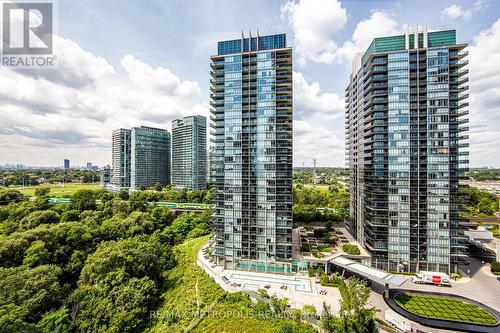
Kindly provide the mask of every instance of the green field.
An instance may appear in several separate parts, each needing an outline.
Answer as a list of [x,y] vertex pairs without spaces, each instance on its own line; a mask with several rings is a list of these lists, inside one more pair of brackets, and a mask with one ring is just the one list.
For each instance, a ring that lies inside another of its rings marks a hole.
[[[99,183],[67,183],[65,184],[51,184],[35,186],[31,186],[22,188],[9,187],[9,189],[18,190],[24,194],[30,196],[34,196],[35,189],[42,187],[47,187],[51,189],[49,196],[59,198],[64,197],[68,197],[72,195],[77,191],[83,189],[99,189]],[[5,188],[0,188],[1,189]]]
[[434,319],[441,319],[476,324],[496,325],[499,321],[489,312],[473,304],[456,299],[444,297],[433,296],[404,293],[401,293],[396,296],[395,300],[401,307],[414,314],[424,317]]
[[[197,254],[199,250],[208,240],[209,236],[189,240],[175,247],[174,252],[177,262],[177,266],[167,272],[167,281],[164,292],[161,297],[160,305],[153,318],[150,328],[146,329],[146,332],[224,332],[228,333],[232,332],[239,333],[283,332],[283,324],[290,325],[293,331],[306,333],[315,331],[312,327],[299,324],[290,320],[271,318],[262,319],[248,314],[250,310],[247,305],[242,299],[242,294],[231,294],[227,293],[205,273],[196,263]],[[202,310],[211,309],[211,314],[198,321],[196,313],[198,310]]]

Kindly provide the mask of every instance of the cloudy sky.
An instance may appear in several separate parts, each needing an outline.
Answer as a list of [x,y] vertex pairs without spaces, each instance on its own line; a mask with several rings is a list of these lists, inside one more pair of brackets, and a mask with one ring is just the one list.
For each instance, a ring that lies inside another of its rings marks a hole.
[[0,163],[22,163],[26,165],[60,166],[64,158],[69,158],[73,165],[82,165],[88,161],[101,165],[111,163],[110,147],[112,131],[117,128],[144,125],[169,128],[172,120],[182,115],[197,114],[209,115],[209,57],[216,52],[216,41],[240,37],[242,30],[268,34],[286,32],[289,45],[294,47],[294,165],[310,166],[314,157],[320,166],[344,166],[344,90],[348,82],[353,55],[366,49],[374,36],[403,32],[408,25],[427,25],[430,30],[455,28],[459,43],[469,43],[471,166],[500,166],[500,1],[492,0],[411,1],[365,0],[299,0],[279,1],[191,0],[181,1],[66,0],[56,2],[56,33],[54,48],[59,60],[57,70],[13,71],[0,66]]

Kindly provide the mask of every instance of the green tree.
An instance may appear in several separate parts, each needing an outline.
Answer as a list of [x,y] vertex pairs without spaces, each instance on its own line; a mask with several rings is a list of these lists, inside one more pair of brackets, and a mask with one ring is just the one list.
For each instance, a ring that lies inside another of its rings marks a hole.
[[158,182],[157,182],[154,187],[155,190],[159,192],[161,192],[163,190],[163,186]]
[[27,250],[25,256],[23,260],[23,265],[31,267],[39,266],[40,265],[47,264],[49,259],[50,255],[48,251],[45,247],[45,243],[39,240],[33,242]]
[[73,194],[72,199],[72,206],[76,209],[80,211],[80,212],[86,210],[94,210],[97,208],[96,201],[96,192],[87,189],[83,189],[78,191]]
[[78,221],[80,216],[80,212],[78,210],[72,209],[64,212],[61,217],[61,221],[64,222]]
[[10,203],[20,202],[21,201],[26,200],[26,196],[23,195],[20,191],[16,190],[2,190],[4,191],[0,191],[0,205],[6,205]]
[[315,318],[317,316],[317,312],[316,309],[313,305],[309,305],[307,304],[302,307],[302,312],[310,317]]
[[349,278],[346,284],[342,279],[339,285],[339,289],[342,297],[341,304],[341,308],[338,319],[336,323],[336,331],[343,332],[375,332],[374,317],[376,312],[375,308],[366,306],[371,292],[370,288],[366,284],[365,282],[356,278]]
[[69,302],[72,312],[76,314],[74,322],[79,331],[95,332],[99,331],[120,332],[136,332],[146,322],[148,312],[158,300],[158,288],[161,282],[163,271],[172,267],[171,250],[153,239],[128,238],[120,241],[112,241],[101,243],[93,254],[88,257],[80,276],[80,287],[75,290],[71,296]]
[[16,268],[0,268],[0,300],[0,307],[11,305],[19,306],[20,315],[24,314],[20,319],[24,320],[29,323],[34,323],[39,320],[43,312],[61,303],[63,294],[59,281],[62,271],[59,267],[52,265],[43,265],[33,268],[18,267]]
[[60,309],[46,313],[38,323],[37,327],[41,333],[67,333],[73,331],[73,326],[68,309],[65,307],[60,308]]
[[127,190],[123,189],[118,193],[119,198],[123,200],[128,200],[130,197],[129,192]]
[[20,223],[20,228],[25,230],[34,228],[42,224],[55,224],[59,222],[59,214],[51,210],[45,210],[41,211],[35,211],[31,213],[27,216],[22,219]]
[[324,302],[323,303],[323,307],[321,316],[320,323],[321,328],[327,332],[334,332],[335,327],[336,323],[336,319],[334,315],[331,312],[331,307]]

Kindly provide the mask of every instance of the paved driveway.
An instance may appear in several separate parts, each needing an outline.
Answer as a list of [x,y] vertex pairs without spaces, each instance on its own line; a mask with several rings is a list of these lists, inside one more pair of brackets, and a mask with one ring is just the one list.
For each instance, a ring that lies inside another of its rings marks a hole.
[[[409,280],[404,283],[400,288],[410,290],[416,290],[435,291],[445,293],[460,295],[477,301],[487,305],[500,312],[500,281],[497,281],[495,277],[488,273],[488,267],[483,266],[481,261],[474,258],[469,258],[470,265],[461,269],[464,271],[470,270],[471,278],[469,282],[462,282],[452,283],[452,287],[441,287],[430,285],[425,285],[415,284]],[[389,308],[383,299],[382,295],[376,292],[372,292],[369,302],[373,306],[381,310],[377,315],[380,319],[384,319],[384,311]],[[425,332],[447,333],[456,332],[426,327],[413,322],[411,326]]]
[[472,299],[489,306],[500,312],[500,282],[495,279],[497,278],[487,273],[488,268],[484,266],[481,270],[482,262],[474,258],[470,258],[470,264],[469,268],[471,273],[471,277],[470,281],[461,283],[462,282],[452,283],[452,287],[441,287],[430,285],[425,285],[415,284],[410,281],[405,282],[401,287],[401,289],[434,291],[445,293],[455,294]]

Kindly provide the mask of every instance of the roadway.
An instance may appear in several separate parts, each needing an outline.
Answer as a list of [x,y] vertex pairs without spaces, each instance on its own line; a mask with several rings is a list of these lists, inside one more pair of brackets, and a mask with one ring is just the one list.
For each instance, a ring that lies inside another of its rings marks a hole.
[[[483,265],[481,261],[475,258],[469,257],[469,266],[462,267],[462,271],[470,270],[470,279],[466,277],[456,282],[452,282],[452,287],[441,287],[423,284],[415,284],[409,279],[398,288],[411,291],[416,290],[433,291],[458,295],[466,297],[487,305],[500,312],[500,282],[489,271],[489,265]],[[385,310],[389,308],[385,302],[381,294],[373,291],[370,297],[369,304],[381,310],[376,316],[383,320]],[[422,325],[412,322],[412,328],[420,330],[424,332],[443,333],[457,332],[452,331],[426,327]]]

